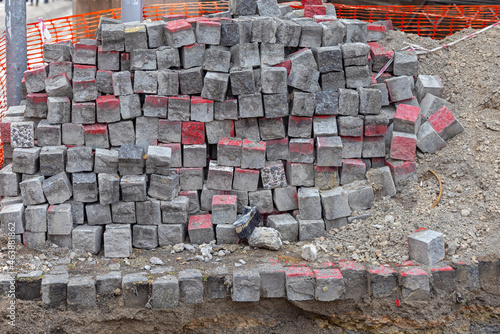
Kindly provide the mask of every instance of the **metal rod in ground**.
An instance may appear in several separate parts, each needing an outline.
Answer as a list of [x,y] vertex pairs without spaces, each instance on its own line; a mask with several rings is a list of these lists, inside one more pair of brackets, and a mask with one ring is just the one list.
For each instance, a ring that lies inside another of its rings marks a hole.
[[7,0],[5,4],[6,50],[6,87],[7,107],[12,106],[19,105],[22,99],[22,88],[21,83],[24,73],[27,68],[27,43],[26,12],[26,0]]
[[142,21],[143,19],[143,1],[141,0],[121,0],[121,18],[123,23],[130,22],[138,21]]

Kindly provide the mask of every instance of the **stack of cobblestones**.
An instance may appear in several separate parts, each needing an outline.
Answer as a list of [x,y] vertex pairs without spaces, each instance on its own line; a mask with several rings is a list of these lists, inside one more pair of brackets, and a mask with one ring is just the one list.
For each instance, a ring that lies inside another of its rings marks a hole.
[[412,52],[395,52],[394,65],[377,80],[374,75],[392,54],[377,43],[384,35],[387,23],[369,24],[356,20],[337,20],[334,6],[320,1],[304,1],[304,10],[294,10],[273,0],[231,0],[230,11],[192,19],[173,14],[158,21],[126,23],[102,17],[94,40],[44,44],[44,66],[26,71],[23,83],[27,94],[25,105],[10,108],[0,125],[7,156],[13,161],[0,171],[0,191],[4,198],[0,215],[4,231],[13,222],[18,240],[33,248],[42,247],[47,240],[60,246],[78,248],[97,254],[103,246],[106,257],[129,257],[133,247],[149,249],[182,243],[187,235],[192,243],[235,243],[239,241],[232,224],[245,206],[257,206],[266,219],[264,224],[279,231],[284,241],[309,240],[322,236],[326,230],[344,225],[372,206],[376,196],[395,196],[397,183],[414,174],[416,149],[432,153],[446,145],[445,141],[463,130],[450,111],[452,106],[442,98],[443,86],[437,76],[417,75],[418,59]]

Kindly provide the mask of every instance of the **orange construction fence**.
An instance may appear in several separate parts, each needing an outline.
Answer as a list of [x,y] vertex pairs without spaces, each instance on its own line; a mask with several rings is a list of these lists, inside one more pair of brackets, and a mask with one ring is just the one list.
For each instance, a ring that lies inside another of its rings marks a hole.
[[[356,19],[371,22],[382,20],[392,20],[394,28],[404,31],[434,38],[440,39],[465,28],[481,29],[500,20],[500,6],[357,6],[335,5],[338,17]],[[120,8],[48,20],[44,22],[52,36],[51,42],[57,42],[63,40],[69,40],[76,42],[81,39],[94,38],[96,29],[101,16],[120,18],[121,14]],[[164,15],[177,14],[184,14],[190,17],[228,10],[228,2],[203,2],[199,3],[162,4],[143,7],[143,19],[158,20]],[[27,28],[28,59],[28,69],[32,68],[43,63],[42,54],[42,38],[37,23],[28,23]],[[5,32],[0,35],[0,120],[6,108],[5,56]],[[300,8],[300,2],[291,3],[294,8]]]

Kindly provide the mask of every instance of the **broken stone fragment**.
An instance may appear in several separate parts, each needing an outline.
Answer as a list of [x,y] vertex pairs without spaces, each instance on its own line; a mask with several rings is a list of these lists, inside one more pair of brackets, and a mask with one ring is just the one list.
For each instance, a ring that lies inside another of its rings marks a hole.
[[279,250],[282,245],[281,237],[280,233],[276,230],[272,228],[262,227],[257,227],[253,232],[248,239],[248,244],[253,247],[265,248],[273,250]]
[[309,261],[315,261],[317,258],[318,251],[316,247],[317,246],[311,245],[313,244],[310,244],[302,246],[302,253],[301,255],[304,260]]

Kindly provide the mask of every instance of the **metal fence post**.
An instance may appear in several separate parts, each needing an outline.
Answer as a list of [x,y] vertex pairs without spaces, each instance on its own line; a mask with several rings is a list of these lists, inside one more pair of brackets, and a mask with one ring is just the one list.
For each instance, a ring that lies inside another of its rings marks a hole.
[[143,1],[141,0],[121,0],[121,19],[123,23],[137,21],[142,21],[143,19]]
[[6,38],[6,87],[7,107],[12,106],[19,105],[22,99],[22,88],[21,83],[24,73],[27,68],[27,39],[26,16],[26,0],[5,0],[5,16]]

